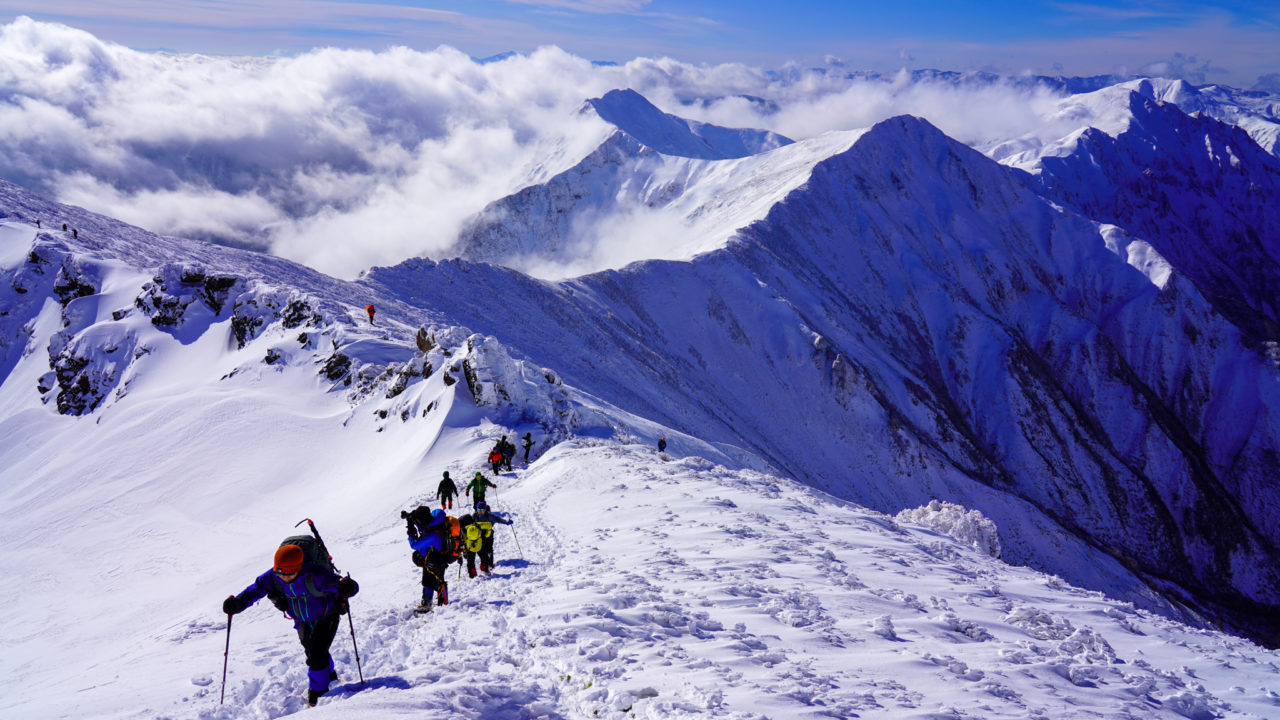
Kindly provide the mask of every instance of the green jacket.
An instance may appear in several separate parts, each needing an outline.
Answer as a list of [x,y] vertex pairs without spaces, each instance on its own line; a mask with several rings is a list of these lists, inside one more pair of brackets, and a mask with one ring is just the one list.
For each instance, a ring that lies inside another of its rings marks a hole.
[[475,496],[479,498],[484,496],[487,487],[491,487],[496,489],[496,485],[489,481],[488,479],[481,475],[474,478],[465,488],[464,493],[468,495],[474,490]]

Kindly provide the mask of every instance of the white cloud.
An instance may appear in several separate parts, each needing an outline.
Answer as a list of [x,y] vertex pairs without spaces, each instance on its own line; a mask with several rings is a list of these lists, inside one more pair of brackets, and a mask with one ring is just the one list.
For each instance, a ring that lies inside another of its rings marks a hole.
[[[1010,86],[987,86],[977,90],[947,84],[857,79],[835,65],[816,70],[791,66],[772,73],[740,64],[693,65],[666,58],[640,58],[619,66],[599,66],[553,47],[483,65],[446,46],[426,53],[401,47],[380,51],[321,49],[294,57],[230,58],[138,52],[68,27],[21,18],[0,29],[0,175],[57,198],[163,232],[261,246],[333,274],[350,278],[373,264],[391,264],[413,254],[447,255],[462,223],[489,203],[550,172],[549,148],[559,148],[561,162],[573,162],[592,149],[575,113],[584,101],[620,87],[632,87],[668,112],[719,125],[770,129],[800,140],[831,130],[864,127],[901,112],[921,115],[962,141],[980,143],[994,136],[1014,137],[1038,125],[1038,113],[1050,95]],[[603,242],[660,220],[630,218],[589,234],[601,243],[588,253],[643,257],[630,240]]]

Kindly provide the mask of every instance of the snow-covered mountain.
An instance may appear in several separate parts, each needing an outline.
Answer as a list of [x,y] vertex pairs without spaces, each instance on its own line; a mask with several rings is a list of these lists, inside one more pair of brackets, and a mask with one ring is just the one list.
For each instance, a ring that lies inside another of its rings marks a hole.
[[1280,195],[1280,159],[1264,150],[1240,128],[1200,115],[1187,115],[1165,98],[1176,97],[1184,104],[1201,109],[1209,104],[1185,83],[1167,84],[1162,93],[1154,83],[1141,81],[1065,101],[1061,112],[1106,121],[1080,129],[1055,144],[1005,160],[1010,164],[1031,171],[1042,195],[1148,241],[1158,253],[1189,278],[1221,314],[1243,330],[1252,342],[1274,341],[1280,334],[1280,311],[1276,291],[1280,285]]
[[[261,571],[278,541],[304,516],[316,520],[340,568],[361,580],[350,626],[333,645],[341,681],[312,713],[320,717],[622,718],[893,717],[1080,718],[1117,715],[1152,718],[1269,717],[1280,702],[1272,653],[1239,638],[1186,626],[994,557],[1004,547],[995,525],[978,513],[937,502],[891,517],[853,506],[796,481],[742,467],[750,462],[606,404],[563,383],[556,372],[515,359],[497,339],[436,323],[419,336],[423,311],[393,300],[378,283],[345,283],[251,253],[164,238],[45,202],[6,186],[0,253],[6,277],[4,328],[21,330],[27,341],[1,384],[0,565],[14,584],[0,669],[8,680],[0,709],[18,717],[275,718],[304,708],[305,669],[289,623],[259,606],[226,623],[217,602]],[[453,602],[423,620],[409,610],[418,592],[397,512],[429,500],[440,472],[476,469],[496,435],[529,431],[539,439],[529,465],[499,476],[492,501],[517,521],[509,536],[501,530],[494,576],[451,580]],[[65,333],[99,369],[41,395],[37,387]],[[81,384],[110,391],[93,407],[66,408],[58,400]],[[497,267],[453,263],[455,286],[503,276]],[[654,454],[652,440],[665,431],[671,455]],[[361,317],[368,299],[379,307],[374,326]],[[75,219],[76,237],[46,227]],[[225,705],[220,670],[228,647]]]
[[664,114],[633,90],[617,90],[585,103],[580,113],[600,119],[606,130],[598,146],[577,163],[544,182],[535,183],[486,207],[459,235],[459,256],[475,261],[497,263],[546,276],[560,277],[618,267],[644,259],[685,259],[722,245],[743,222],[760,216],[804,178],[806,168],[851,141],[839,135],[773,153],[767,151],[792,144],[788,139],[769,132],[724,129]]
[[[466,325],[506,336],[545,365],[574,357],[565,375],[575,386],[700,437],[744,446],[794,477],[875,508],[892,512],[940,497],[992,515],[1006,536],[1006,557],[1052,571],[1087,586],[1140,595],[1153,586],[1195,610],[1270,637],[1269,608],[1277,596],[1273,476],[1277,444],[1276,367],[1257,349],[1274,336],[1275,238],[1275,161],[1240,132],[1122,88],[1096,102],[1092,115],[1115,117],[1118,137],[1142,131],[1129,145],[1109,145],[1106,163],[1043,154],[1037,182],[988,160],[916,119],[895,119],[865,132],[797,143],[746,161],[699,161],[731,178],[716,185],[680,184],[681,217],[711,217],[721,198],[753,198],[761,186],[774,191],[749,214],[728,216],[691,263],[648,263],[551,287],[499,271],[449,263],[413,262],[371,273],[370,281],[428,307],[447,308]],[[563,218],[627,213],[643,203],[615,188],[654,185],[625,161],[598,163],[598,154],[571,171],[500,203],[502,221],[487,223],[488,257],[555,256],[566,234]],[[1132,189],[1131,175],[1149,179],[1159,197],[1173,196],[1179,209],[1162,212]],[[480,298],[453,280],[461,273],[496,272]],[[512,325],[509,319],[551,315],[555,327]],[[673,413],[662,409],[673,394],[691,399]],[[655,163],[692,163],[651,153]],[[590,170],[607,167],[604,183]]]
[[[300,708],[301,664],[283,623],[264,610],[237,622],[228,708],[212,707],[224,628],[216,601],[246,584],[298,518],[314,517],[364,588],[358,612],[371,690],[321,703],[322,713],[488,717],[790,717],[873,714],[944,717],[1266,716],[1276,703],[1267,651],[1207,628],[1214,625],[1274,644],[1279,593],[1275,475],[1280,466],[1277,366],[1268,356],[1271,270],[1274,160],[1242,133],[1131,92],[1106,110],[1127,128],[1026,156],[1030,172],[999,163],[910,116],[800,142],[678,121],[624,92],[587,103],[603,128],[594,152],[486,209],[467,232],[469,259],[410,260],[347,283],[271,256],[158,235],[0,185],[0,326],[1,568],[23,581],[1,670],[16,681],[5,706],[26,716],[273,717]],[[424,624],[408,616],[415,580],[396,513],[428,498],[440,471],[473,472],[496,436],[532,431],[541,439],[532,466],[499,478],[498,504],[517,513],[520,545],[504,547],[500,576],[461,587],[456,607]],[[1188,232],[1136,202],[1130,169],[1151,158],[1140,139],[1175,149],[1155,187],[1259,237],[1246,282],[1186,264],[1232,250],[1231,236]],[[1118,200],[1107,206],[1078,182],[1084,157],[1107,158],[1096,176]],[[601,271],[553,282],[481,259],[534,270],[578,263]],[[631,246],[628,228],[667,233],[665,247]],[[605,254],[581,259],[572,238],[590,234]],[[647,450],[665,435],[670,457]]]

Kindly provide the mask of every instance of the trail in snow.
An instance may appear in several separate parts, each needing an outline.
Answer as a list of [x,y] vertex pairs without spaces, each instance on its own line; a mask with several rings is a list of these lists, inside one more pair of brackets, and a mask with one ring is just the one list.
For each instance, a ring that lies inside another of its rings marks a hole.
[[[345,624],[333,647],[344,682],[307,717],[632,718],[715,718],[926,717],[932,718],[1267,717],[1280,699],[1270,688],[1277,665],[1245,641],[1186,628],[1032,571],[1006,566],[956,541],[829,498],[790,482],[747,471],[730,471],[697,458],[663,461],[649,448],[575,440],[555,448],[528,468],[502,474],[491,504],[515,518],[514,530],[499,527],[498,565],[491,577],[459,580],[451,565],[450,604],[422,617],[411,612],[419,577],[398,526],[368,540],[395,557],[392,588],[366,581],[353,607],[368,686],[359,689]],[[254,658],[250,667],[238,666],[227,707],[197,712],[202,718],[275,717],[302,709],[303,668],[297,642],[280,628],[270,642],[241,652]]]

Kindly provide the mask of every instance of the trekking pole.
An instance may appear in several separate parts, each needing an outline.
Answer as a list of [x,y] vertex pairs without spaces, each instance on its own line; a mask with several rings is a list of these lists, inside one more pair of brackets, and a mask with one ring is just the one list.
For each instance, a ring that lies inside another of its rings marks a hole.
[[362,668],[354,631],[354,626],[351,614],[350,606],[348,601],[348,610],[347,614],[348,618],[351,637],[353,644],[353,648],[357,664],[359,678],[362,686],[365,685],[365,681],[363,677]]
[[518,537],[515,532],[513,523],[509,523],[508,526],[511,530],[519,552],[521,560],[524,560],[522,549],[519,544]]
[[227,669],[229,657],[229,649],[231,626],[233,616],[229,614],[227,617],[227,633],[226,646],[224,650],[224,668],[222,678],[222,685],[220,699],[220,706],[225,701],[225,689]]
[[[344,599],[347,605],[347,613],[351,637],[361,685],[365,684],[354,628],[350,607],[349,599]],[[338,572],[336,565],[332,561],[332,556],[329,552],[313,521],[309,518],[305,518],[295,524],[295,528],[299,526],[304,522],[307,523],[321,550],[329,559],[331,564],[333,564],[334,572]]]

